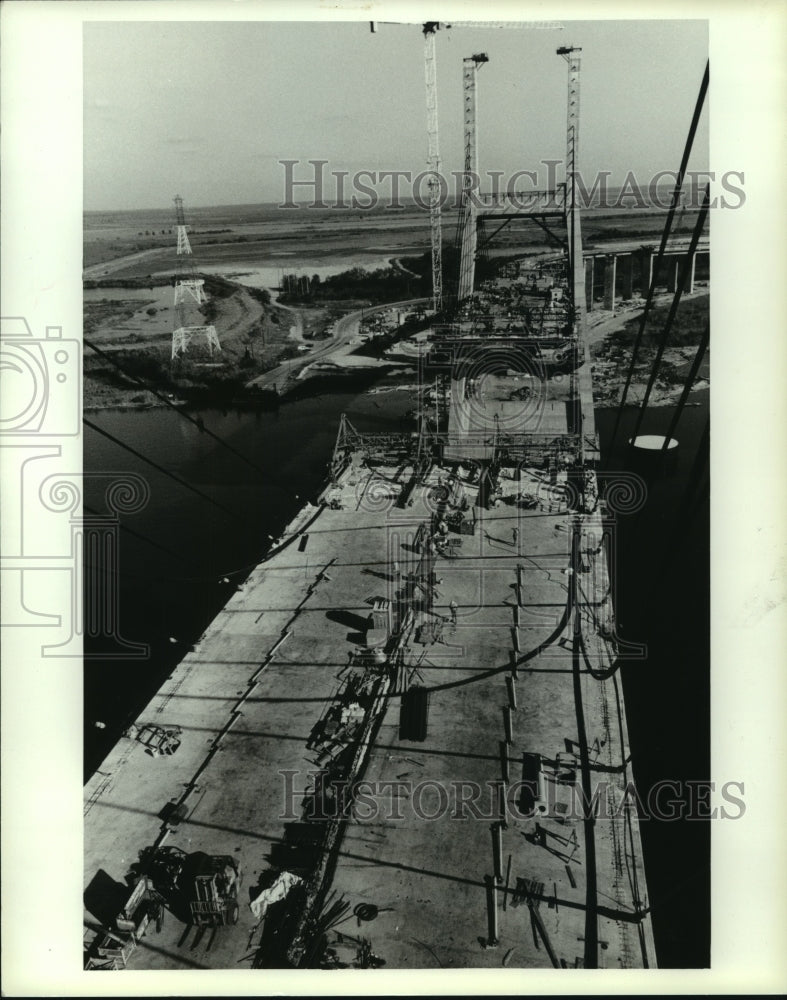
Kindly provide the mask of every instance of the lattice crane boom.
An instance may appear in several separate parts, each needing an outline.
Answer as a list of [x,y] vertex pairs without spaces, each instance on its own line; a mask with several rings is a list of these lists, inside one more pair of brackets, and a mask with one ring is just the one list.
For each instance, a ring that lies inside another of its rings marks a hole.
[[568,65],[567,143],[566,160],[566,210],[570,210],[574,207],[576,166],[578,158],[579,128],[580,74],[580,59],[581,47],[566,46],[557,49],[557,54],[562,56]]
[[[436,31],[454,27],[469,28],[563,29],[562,23],[551,21],[518,22],[494,21],[465,21],[443,22],[436,21],[422,23],[424,38],[428,149],[427,154],[427,170],[430,176],[428,183],[429,197],[433,306],[436,313],[442,312],[443,301],[441,198],[441,188],[437,99],[435,38]],[[399,22],[372,22],[370,26],[372,32],[376,32],[378,23],[403,23]]]
[[[498,28],[527,30],[538,29],[560,30],[565,27],[561,22],[553,21],[453,21],[449,22],[426,22],[434,26],[434,30],[443,29],[450,29],[454,27],[463,28]],[[374,22],[370,22],[372,32],[376,32],[378,24],[402,24],[407,22]]]
[[442,247],[440,166],[437,97],[436,71],[435,34],[437,29],[431,21],[423,27],[424,37],[426,97],[428,146],[427,159],[430,223],[431,259],[433,302],[433,308],[436,314],[442,312]]
[[457,302],[462,302],[470,296],[473,290],[477,244],[477,223],[475,207],[471,194],[473,188],[474,178],[478,178],[479,171],[477,133],[477,74],[479,67],[488,61],[488,56],[483,52],[463,59],[463,113],[465,158],[460,209],[460,258]]
[[575,310],[582,310],[583,287],[584,282],[581,231],[579,215],[579,206],[576,199],[576,180],[579,151],[580,62],[581,47],[565,46],[557,49],[557,53],[567,62],[568,69],[567,138],[565,176],[566,189],[565,198],[565,208],[567,227],[569,235],[569,260],[572,276],[571,280]]

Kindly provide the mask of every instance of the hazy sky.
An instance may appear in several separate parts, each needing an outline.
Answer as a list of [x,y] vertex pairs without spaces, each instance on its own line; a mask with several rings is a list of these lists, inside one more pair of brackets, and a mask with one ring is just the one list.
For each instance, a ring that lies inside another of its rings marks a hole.
[[[426,118],[422,35],[418,25],[381,24],[373,35],[367,23],[274,22],[105,22],[84,25],[84,203],[86,210],[168,207],[177,192],[192,206],[284,200],[282,159],[328,159],[328,170],[423,170],[426,153]],[[563,158],[565,148],[567,66],[554,50],[561,45],[582,46],[580,167],[585,178],[600,170],[611,170],[619,183],[630,169],[645,184],[654,171],[678,167],[707,55],[707,26],[705,21],[573,21],[560,30],[454,28],[437,33],[437,62],[440,147],[444,171],[462,168],[462,58],[483,51],[491,60],[478,73],[480,171],[534,169],[542,158]],[[707,170],[707,103],[690,167]]]

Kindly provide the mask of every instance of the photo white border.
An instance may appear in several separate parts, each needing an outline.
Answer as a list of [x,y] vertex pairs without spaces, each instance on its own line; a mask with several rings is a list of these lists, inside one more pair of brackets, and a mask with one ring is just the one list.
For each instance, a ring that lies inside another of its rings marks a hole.
[[[321,994],[470,994],[779,993],[787,986],[787,914],[785,774],[785,582],[787,421],[785,307],[785,189],[779,171],[785,159],[787,7],[779,2],[645,2],[638,4],[557,1],[553,3],[432,3],[430,18],[471,20],[708,19],[710,26],[711,170],[745,170],[745,209],[710,213],[713,245],[712,460],[712,778],[745,781],[746,814],[740,821],[712,823],[712,970],[611,971],[438,970],[313,973],[284,971],[126,972],[107,977],[81,971],[82,895],[81,665],[40,660],[24,628],[3,636],[2,723],[3,761],[3,991],[5,995],[101,996]],[[2,315],[24,315],[37,336],[49,325],[61,325],[65,337],[81,337],[82,183],[82,21],[87,20],[423,20],[425,8],[413,3],[214,2],[210,0],[171,2],[29,2],[2,6]],[[63,442],[63,468],[81,469],[81,438]],[[695,95],[686,93],[687,118]]]

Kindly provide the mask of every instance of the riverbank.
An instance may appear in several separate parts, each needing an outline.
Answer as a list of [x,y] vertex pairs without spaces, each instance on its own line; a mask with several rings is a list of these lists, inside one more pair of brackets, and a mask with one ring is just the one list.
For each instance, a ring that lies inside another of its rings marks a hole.
[[225,405],[266,396],[268,390],[281,395],[277,382],[279,369],[296,372],[311,360],[321,359],[336,346],[351,303],[317,304],[294,307],[278,302],[275,290],[244,284],[220,275],[201,273],[207,300],[195,308],[186,325],[215,325],[221,350],[208,351],[205,338],[198,334],[190,342],[187,353],[171,359],[172,329],[178,320],[172,298],[172,275],[166,279],[112,278],[85,280],[84,319],[85,340],[83,400],[87,413],[108,409],[151,409],[180,402],[186,405]]
[[[197,336],[189,347],[189,354],[173,366],[170,359],[173,321],[172,283],[176,262],[172,224],[167,211],[87,214],[85,233],[85,337],[105,355],[85,349],[83,399],[85,412],[162,408],[169,404],[144,387],[148,385],[174,404],[201,405],[269,404],[314,379],[334,386],[346,378],[349,388],[400,358],[370,359],[358,336],[352,302],[283,304],[275,293],[284,274],[302,275],[328,285],[336,273],[387,266],[406,281],[419,279],[409,265],[428,249],[428,217],[418,211],[359,213],[337,219],[336,212],[276,212],[272,206],[240,206],[194,211],[190,238],[209,299],[195,325],[215,325],[222,351],[211,358]],[[622,236],[648,238],[660,218],[647,213],[621,212],[589,216],[588,246]],[[594,357],[594,382],[600,407],[618,405],[627,362],[613,340]],[[663,376],[651,398],[654,405],[667,405],[676,399],[684,355],[668,352]],[[600,311],[589,314],[589,336],[601,339],[616,331],[628,307],[623,306],[614,317]],[[644,369],[636,371],[629,397],[635,403],[644,394]],[[545,250],[537,234],[529,234],[522,251],[531,255]],[[513,247],[503,240],[493,255],[510,255]]]
[[[587,321],[588,339],[591,353],[595,408],[600,409],[614,409],[620,404],[644,305],[640,299],[621,305],[615,313],[599,310],[590,313]],[[649,400],[649,406],[662,407],[675,405],[682,392],[709,316],[709,291],[705,286],[682,298]],[[656,296],[645,330],[627,394],[627,402],[633,405],[642,403],[657,351],[657,341],[661,334],[672,299],[672,293]],[[709,388],[709,352],[706,352],[693,383],[693,391]]]

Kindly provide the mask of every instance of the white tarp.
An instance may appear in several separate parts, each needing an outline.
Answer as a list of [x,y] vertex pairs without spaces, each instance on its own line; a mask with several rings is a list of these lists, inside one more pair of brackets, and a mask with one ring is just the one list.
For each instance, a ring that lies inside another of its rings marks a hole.
[[259,920],[265,915],[268,906],[285,898],[293,886],[301,883],[302,879],[296,875],[287,871],[282,871],[273,884],[268,888],[262,891],[255,899],[250,902],[250,907],[255,917]]

